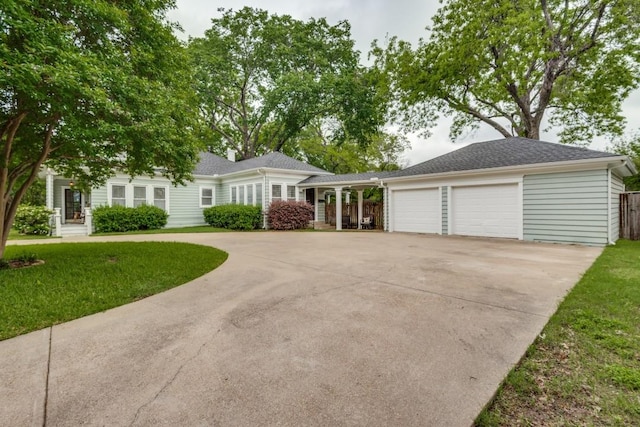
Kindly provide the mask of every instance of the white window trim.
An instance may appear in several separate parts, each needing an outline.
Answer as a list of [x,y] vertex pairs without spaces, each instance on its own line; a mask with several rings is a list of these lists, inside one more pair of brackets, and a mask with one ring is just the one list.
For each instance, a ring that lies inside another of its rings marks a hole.
[[124,187],[125,191],[125,205],[123,206],[130,206],[128,203],[128,196],[129,194],[128,185],[124,183],[117,183],[113,182],[115,183],[109,183],[107,187],[107,198],[108,206],[114,206],[113,203],[112,191],[113,186]]
[[169,186],[165,185],[148,185],[147,194],[147,204],[152,205],[150,206],[155,206],[155,193],[154,188],[164,188],[165,192],[165,212],[170,212],[170,195]]
[[[132,184],[132,202],[131,206],[136,208],[135,204],[136,200],[142,200],[140,199],[136,199],[135,196],[135,191],[136,187],[145,189],[145,195],[143,204],[149,204],[149,185],[140,185]],[[125,189],[125,193],[126,195],[126,191]]]
[[[216,192],[215,187],[209,186],[200,186],[199,189],[199,207],[201,208],[205,208],[212,207],[216,205],[215,200],[216,202]],[[202,194],[204,189],[210,189],[212,193],[212,196],[211,205],[204,205],[202,202],[203,194]]]
[[[280,183],[272,183],[274,182],[270,183],[269,200],[270,204],[274,200],[273,193],[273,187],[275,186],[279,186],[280,188],[280,196],[275,200],[286,200],[286,184]],[[283,197],[284,194],[284,199]]]

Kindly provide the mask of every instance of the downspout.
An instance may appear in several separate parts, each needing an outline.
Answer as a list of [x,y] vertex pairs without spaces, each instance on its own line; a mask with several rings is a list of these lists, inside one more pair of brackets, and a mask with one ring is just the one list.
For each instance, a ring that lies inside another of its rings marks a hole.
[[263,218],[263,227],[265,230],[268,229],[268,225],[266,209],[265,207],[266,203],[267,185],[266,172],[261,168],[260,168],[256,170],[259,174],[263,176],[262,203],[261,210],[262,208]]
[[611,229],[612,225],[612,203],[611,199],[612,195],[612,168],[609,166],[607,169],[607,200],[608,212],[607,223],[608,227],[607,228],[608,240],[609,244],[613,245],[616,243],[613,242]]
[[390,221],[388,212],[390,212],[390,197],[388,197],[389,190],[387,184],[385,184],[383,180],[378,180],[378,187],[383,189],[383,231],[389,231],[390,229],[389,225]]

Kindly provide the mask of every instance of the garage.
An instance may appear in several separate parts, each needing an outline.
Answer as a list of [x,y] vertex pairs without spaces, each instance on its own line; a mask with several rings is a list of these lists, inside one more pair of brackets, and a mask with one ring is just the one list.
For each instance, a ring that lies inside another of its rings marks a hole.
[[425,233],[441,233],[441,206],[440,193],[438,188],[430,188],[428,189],[422,189],[400,190],[393,191],[393,202],[392,204],[394,223],[393,231]]
[[521,210],[518,184],[489,185],[452,187],[450,210],[451,214],[451,234],[471,236],[489,237],[520,238]]

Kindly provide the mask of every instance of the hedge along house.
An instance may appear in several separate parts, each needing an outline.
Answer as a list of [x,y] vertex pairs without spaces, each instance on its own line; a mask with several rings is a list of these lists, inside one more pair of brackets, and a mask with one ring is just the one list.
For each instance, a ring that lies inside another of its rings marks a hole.
[[[346,187],[356,188],[373,184],[385,188],[385,230],[392,232],[408,232],[487,237],[511,238],[532,241],[602,245],[613,243],[618,239],[619,225],[619,194],[625,190],[621,178],[638,172],[627,157],[583,148],[520,138],[509,138],[473,144],[458,150],[399,171],[375,177],[371,174],[311,177],[299,185],[303,188],[333,188],[337,195]],[[341,209],[337,207],[337,226],[341,223],[340,215]]]
[[46,172],[46,199],[48,208],[55,211],[56,235],[86,235],[92,232],[91,207],[119,205],[129,207],[136,207],[143,204],[154,205],[163,209],[169,214],[167,227],[178,227],[204,225],[203,209],[213,206],[232,203],[261,206],[265,212],[272,200],[306,200],[318,207],[317,198],[312,191],[301,193],[295,185],[311,176],[329,175],[330,173],[277,152],[254,158],[235,162],[235,153],[229,152],[226,159],[211,153],[203,152],[193,172],[193,181],[175,187],[169,180],[158,173],[155,177],[137,177],[132,179],[125,174],[117,174],[108,180],[105,185],[94,188],[88,193],[78,189],[70,178],[58,175],[49,168]]

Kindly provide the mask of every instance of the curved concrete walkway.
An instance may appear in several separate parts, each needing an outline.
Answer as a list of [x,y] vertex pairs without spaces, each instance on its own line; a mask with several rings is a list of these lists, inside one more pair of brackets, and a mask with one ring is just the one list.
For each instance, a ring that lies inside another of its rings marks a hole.
[[216,270],[185,285],[129,305],[0,342],[0,425],[74,426],[79,425],[291,425],[399,425],[468,426],[547,321],[559,301],[602,250],[597,248],[524,243],[515,241],[380,233],[273,233],[267,232],[108,237],[98,240],[149,240],[186,241],[218,247],[229,252],[229,260]]

